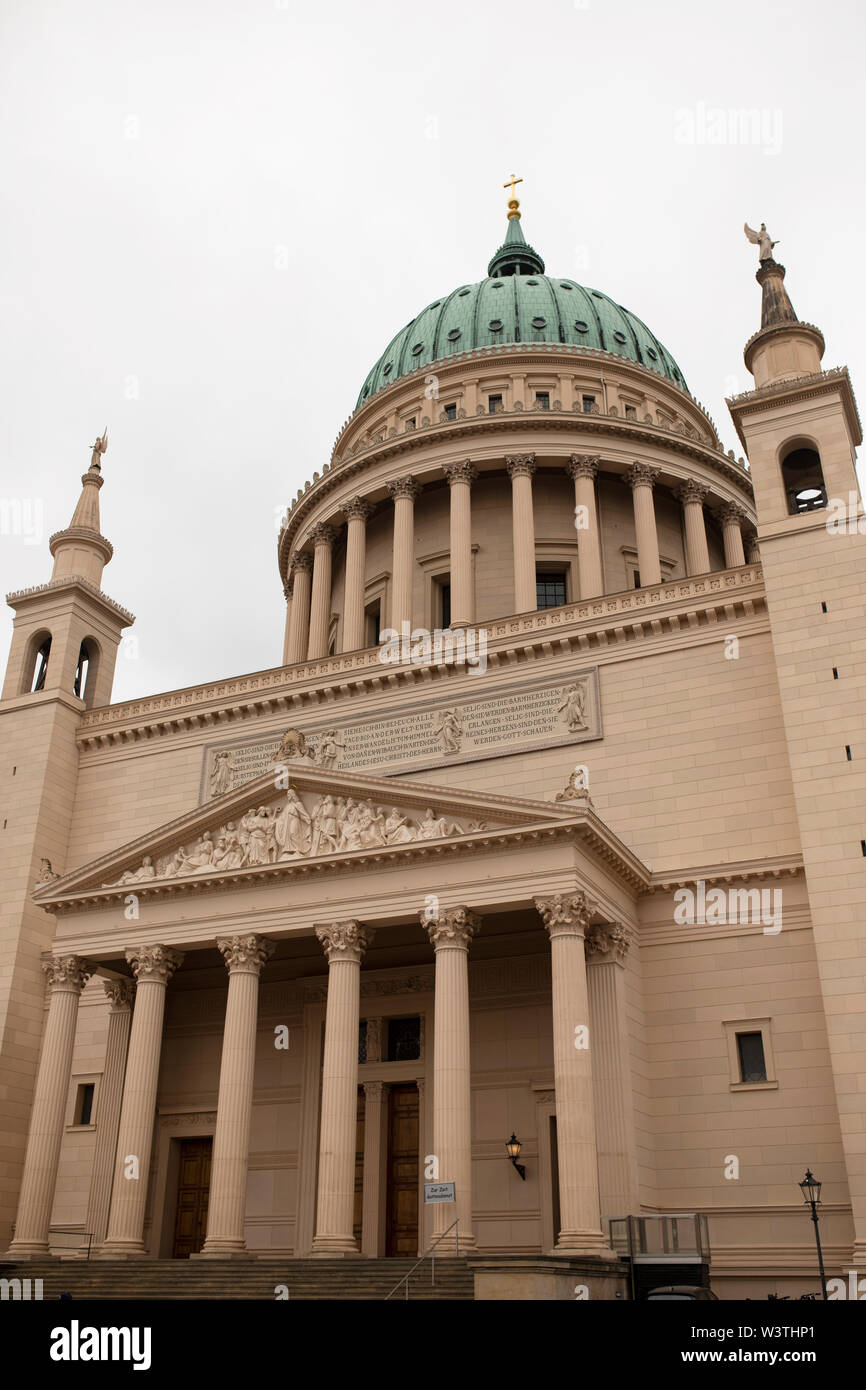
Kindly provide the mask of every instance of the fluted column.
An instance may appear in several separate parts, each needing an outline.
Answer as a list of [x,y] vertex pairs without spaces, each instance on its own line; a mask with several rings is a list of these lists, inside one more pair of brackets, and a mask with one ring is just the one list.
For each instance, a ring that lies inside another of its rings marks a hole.
[[361,497],[355,497],[343,507],[347,520],[347,534],[345,572],[345,589],[343,613],[342,651],[347,652],[365,647],[365,604],[366,524],[371,508]]
[[316,935],[323,947],[329,964],[323,1065],[317,1212],[313,1253],[321,1255],[358,1254],[353,1231],[357,1109],[360,964],[372,934],[360,922],[350,920],[316,928]]
[[594,1102],[596,1121],[600,1210],[612,1216],[636,1211],[639,1199],[633,1126],[625,988],[625,963],[629,945],[628,934],[620,923],[589,928],[585,942]]
[[57,1170],[65,1122],[78,1008],[81,991],[93,969],[89,962],[78,956],[58,954],[42,961],[42,969],[46,977],[50,996],[31,1114],[14,1238],[8,1252],[15,1259],[45,1258],[49,1251],[49,1227],[57,1177]]
[[474,619],[474,609],[472,589],[471,522],[471,486],[478,474],[470,459],[456,464],[445,465],[444,470],[450,490],[450,552],[451,628],[471,625]]
[[103,1257],[145,1256],[143,1230],[152,1145],[162,1039],[166,988],[184,955],[162,944],[126,949],[126,958],[132,967],[137,983],[122,1101],[110,1212],[106,1239],[99,1252]]
[[381,1254],[379,1239],[382,1222],[383,1163],[384,1155],[383,1137],[385,1108],[388,1090],[387,1083],[380,1080],[364,1082],[365,1101],[362,1227],[361,1247],[363,1255],[375,1258]]
[[600,538],[595,485],[600,460],[598,456],[573,454],[567,466],[567,470],[575,485],[575,522],[578,551],[579,599],[585,599],[602,595],[604,591]]
[[703,504],[707,489],[694,480],[687,480],[680,489],[678,494],[683,510],[685,537],[686,567],[688,576],[707,574],[710,568]]
[[591,1049],[599,1044],[590,1031],[584,941],[594,907],[582,892],[534,900],[551,940],[554,1061],[561,1228],[555,1244],[556,1253],[612,1255],[600,1228],[600,1215]]
[[413,609],[414,553],[414,502],[421,489],[414,478],[409,475],[388,483],[388,490],[394,502],[392,571],[390,613],[390,626],[399,633],[403,622],[412,623]]
[[742,535],[742,524],[746,519],[746,512],[735,503],[728,503],[723,506],[721,513],[726,568],[733,568],[742,566],[746,563],[745,558]]
[[532,479],[536,467],[534,454],[522,454],[505,458],[506,468],[512,484],[513,561],[514,571],[514,613],[535,611],[538,607],[536,581],[535,538],[533,504]]
[[[437,917],[429,918],[425,908],[420,917],[435,951],[435,980],[433,1084],[433,1153],[438,1161],[438,1182],[455,1182],[456,1204],[435,1204],[433,1238],[445,1232],[456,1218],[459,1222],[459,1254],[468,1253],[475,1243],[472,1222],[471,1081],[468,970],[468,946],[480,927],[480,918],[463,906],[441,911]],[[455,1231],[436,1247],[444,1252],[455,1249]]]
[[661,583],[660,560],[653,497],[653,487],[659,471],[640,463],[634,463],[628,471],[628,480],[632,489],[638,561],[641,587],[647,587]]
[[258,1008],[259,982],[262,969],[273,952],[273,944],[262,936],[250,935],[217,938],[217,946],[224,958],[229,976],[210,1184],[206,1241],[200,1253],[204,1258],[247,1255],[244,1227]]
[[331,605],[332,549],[336,534],[335,528],[326,524],[320,524],[313,529],[310,538],[314,545],[312,588],[310,606],[310,620],[307,658],[311,660],[327,655],[330,623]]
[[105,1238],[107,1229],[128,1047],[135,988],[133,979],[103,980],[104,991],[110,1002],[107,1039],[103,1072],[99,1093],[96,1138],[87,1213],[87,1230],[92,1234],[92,1247],[99,1246]]
[[286,664],[292,664],[304,661],[307,655],[310,613],[311,579],[313,560],[311,555],[303,551],[295,551],[291,557],[292,591],[288,638],[286,654]]

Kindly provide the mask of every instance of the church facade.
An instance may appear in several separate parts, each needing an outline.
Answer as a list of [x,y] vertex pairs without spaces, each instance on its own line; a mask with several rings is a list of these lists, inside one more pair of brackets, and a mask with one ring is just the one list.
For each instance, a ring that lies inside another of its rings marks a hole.
[[[101,589],[112,548],[99,529],[104,437],[96,443],[71,525],[51,538],[54,573],[44,585],[8,596],[17,616],[0,709],[5,762],[0,1000],[0,1247],[21,1262],[89,1247],[94,1258],[416,1255],[431,1246],[463,1256],[572,1257],[610,1263],[613,1218],[700,1214],[710,1239],[712,1287],[724,1298],[815,1288],[815,1240],[797,1185],[808,1167],[823,1181],[821,1228],[828,1275],[866,1264],[866,832],[863,820],[865,533],[853,454],[862,434],[846,368],[823,369],[823,335],[795,314],[765,230],[760,245],[761,325],[745,346],[754,388],[728,402],[748,463],[728,452],[669,351],[637,317],[600,293],[552,276],[524,238],[513,188],[506,237],[483,278],[431,303],[385,348],[323,468],[298,493],[279,531],[278,565],[288,607],[281,667],[121,703],[110,701],[116,649],[134,617]],[[424,1201],[429,1183],[454,1184],[445,1201]]]

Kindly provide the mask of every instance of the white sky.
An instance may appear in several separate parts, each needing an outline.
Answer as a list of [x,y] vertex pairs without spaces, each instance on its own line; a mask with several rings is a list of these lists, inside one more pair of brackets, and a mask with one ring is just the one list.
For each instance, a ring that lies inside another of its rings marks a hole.
[[[371,365],[395,331],[438,295],[480,277],[506,229],[504,179],[520,174],[524,232],[554,273],[603,290],[642,317],[672,352],[729,446],[741,452],[722,397],[749,386],[741,349],[760,321],[757,255],[741,228],[767,221],[797,314],[825,331],[825,367],[847,362],[856,388],[866,381],[861,268],[864,7],[853,0],[785,3],[606,0],[442,0],[428,7],[391,0],[306,0],[80,0],[75,4],[5,0],[0,13],[0,383],[0,497],[43,505],[43,539],[0,534],[2,592],[49,579],[48,535],[68,524],[96,433],[109,426],[101,525],[117,552],[102,581],[106,592],[137,614],[138,657],[118,661],[116,700],[281,664],[285,604],[276,566],[276,514],[324,461]],[[713,144],[718,112],[760,111],[759,139]],[[2,651],[8,648],[12,612],[4,608]]]

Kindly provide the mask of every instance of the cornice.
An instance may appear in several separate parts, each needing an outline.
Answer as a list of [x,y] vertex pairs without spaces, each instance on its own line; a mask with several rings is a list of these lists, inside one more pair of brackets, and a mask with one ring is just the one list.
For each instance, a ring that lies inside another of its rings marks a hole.
[[77,588],[84,589],[88,594],[97,599],[110,614],[123,620],[123,626],[134,624],[135,616],[82,576],[73,574],[46,583],[42,585],[29,587],[6,595],[7,604],[15,607],[44,596],[58,594],[66,590]]
[[732,416],[739,437],[745,448],[746,443],[740,423],[741,417],[766,411],[795,399],[804,400],[813,399],[841,389],[854,443],[858,445],[862,442],[862,426],[854,393],[847,367],[843,366],[823,370],[809,375],[777,382],[727,398],[726,402]]
[[[166,736],[193,731],[231,731],[260,716],[286,715],[292,718],[324,708],[333,709],[335,701],[384,691],[423,690],[450,680],[466,663],[436,666],[382,665],[377,648],[300,663],[85,711],[76,734],[80,748],[146,744]],[[604,596],[530,614],[512,615],[486,622],[488,669],[507,669],[557,652],[585,654],[631,643],[644,636],[662,637],[740,617],[751,618],[765,604],[761,566],[755,564],[651,587]]]
[[653,871],[646,892],[651,895],[658,892],[668,893],[684,887],[692,887],[699,879],[708,884],[733,884],[752,878],[760,880],[772,878],[796,877],[804,871],[804,860],[800,853],[719,864],[707,864],[685,869]]

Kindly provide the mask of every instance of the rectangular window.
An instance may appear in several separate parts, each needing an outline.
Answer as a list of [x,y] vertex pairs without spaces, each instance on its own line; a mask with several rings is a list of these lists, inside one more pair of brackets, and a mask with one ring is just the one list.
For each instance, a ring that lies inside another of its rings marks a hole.
[[366,1063],[367,1059],[367,1020],[362,1018],[359,1022],[358,1049],[358,1064]]
[[593,395],[582,395],[582,407],[583,413],[593,413],[596,403],[596,397]]
[[417,1060],[420,1056],[420,1015],[404,1018],[390,1018],[387,1023],[387,1061],[391,1062]]
[[631,405],[625,405],[624,410],[625,418],[637,420],[637,410],[635,406]]
[[446,419],[450,421],[455,421],[457,418],[457,404],[450,404],[445,406],[445,410],[444,411]]
[[451,587],[450,582],[440,582],[438,586],[439,592],[439,611],[438,615],[439,625],[443,630],[450,628],[451,616]]
[[636,567],[633,572],[633,582],[635,590],[641,587],[640,575],[639,571]]
[[763,1039],[762,1032],[736,1033],[739,1064],[740,1082],[748,1084],[767,1082],[767,1077]]
[[535,402],[538,409],[545,410],[550,410],[550,397],[548,392],[536,392]]
[[81,1083],[77,1088],[73,1124],[85,1126],[91,1123],[95,1087],[95,1083]]
[[503,398],[501,394],[491,395],[488,398],[488,408],[490,414],[502,412],[503,408]]
[[407,419],[404,426],[405,430],[407,431],[416,429],[416,417],[413,416]]
[[545,609],[563,605],[567,602],[566,593],[566,576],[564,572],[537,572],[536,577],[537,609]]

